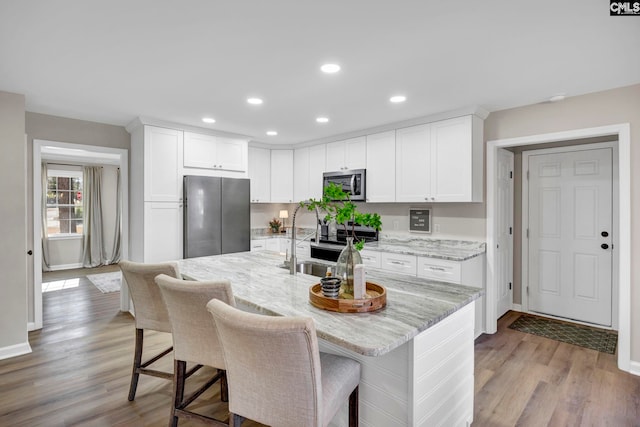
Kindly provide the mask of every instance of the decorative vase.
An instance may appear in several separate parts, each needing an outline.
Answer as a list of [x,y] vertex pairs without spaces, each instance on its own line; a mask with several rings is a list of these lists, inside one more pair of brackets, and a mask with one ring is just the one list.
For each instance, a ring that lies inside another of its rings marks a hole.
[[353,295],[354,273],[354,266],[358,264],[362,264],[362,259],[360,253],[355,248],[353,244],[353,237],[346,237],[347,245],[341,252],[336,264],[336,276],[342,279],[341,289],[343,293]]

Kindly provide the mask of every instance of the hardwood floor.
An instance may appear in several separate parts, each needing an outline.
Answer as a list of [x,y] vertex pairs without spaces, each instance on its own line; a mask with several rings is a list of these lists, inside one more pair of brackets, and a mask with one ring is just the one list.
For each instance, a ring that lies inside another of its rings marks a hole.
[[[0,426],[162,426],[167,425],[171,400],[171,383],[165,380],[144,376],[140,380],[135,402],[127,402],[134,343],[133,318],[128,314],[119,312],[119,293],[103,294],[84,277],[80,277],[77,287],[44,293],[44,329],[29,333],[33,353],[0,361]],[[481,336],[476,342],[475,399],[475,426],[640,426],[640,378],[617,370],[614,356],[585,349],[508,329],[508,325],[517,317],[517,313],[509,313],[499,321],[498,334]],[[227,420],[227,405],[218,402],[219,387],[214,386],[192,406],[203,413]],[[168,334],[150,333],[147,338],[145,355],[157,352],[171,344]],[[83,270],[72,272],[47,273],[44,280],[60,280],[86,274]],[[207,379],[213,371],[205,368],[192,377],[191,390]],[[159,367],[170,370],[172,362],[169,356]],[[180,421],[181,426],[199,425],[194,422]],[[243,426],[255,426],[259,424],[246,421]]]
[[518,317],[518,313],[510,312],[498,321],[498,332],[494,335],[483,335],[476,340],[475,351],[475,405],[474,426],[640,426],[640,377],[625,373],[617,369],[615,356],[508,329],[509,325]]

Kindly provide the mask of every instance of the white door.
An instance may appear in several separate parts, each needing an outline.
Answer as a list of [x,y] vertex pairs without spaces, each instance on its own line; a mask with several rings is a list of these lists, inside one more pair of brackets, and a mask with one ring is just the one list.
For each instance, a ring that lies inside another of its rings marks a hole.
[[513,278],[513,189],[514,154],[504,149],[498,149],[497,162],[497,188],[496,192],[497,202],[496,232],[497,236],[496,247],[496,269],[495,273],[497,289],[497,309],[496,318],[500,317],[512,308],[513,292],[512,288]]
[[612,214],[612,149],[605,148],[579,151],[562,152],[529,156],[529,246],[528,250],[529,310],[566,318],[607,326],[612,325],[612,256],[611,252]]

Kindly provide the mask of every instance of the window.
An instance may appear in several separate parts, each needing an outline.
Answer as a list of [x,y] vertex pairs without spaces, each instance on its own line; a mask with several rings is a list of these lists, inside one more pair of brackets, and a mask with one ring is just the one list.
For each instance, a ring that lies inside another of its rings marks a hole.
[[51,170],[48,175],[47,194],[47,231],[49,236],[64,235],[81,235],[83,232],[83,210],[82,199],[83,193],[82,176],[82,172],[74,171],[69,171]]

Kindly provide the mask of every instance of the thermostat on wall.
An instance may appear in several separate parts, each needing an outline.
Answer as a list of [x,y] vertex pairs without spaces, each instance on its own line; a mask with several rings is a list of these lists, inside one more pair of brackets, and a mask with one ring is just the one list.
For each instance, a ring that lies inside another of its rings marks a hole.
[[431,233],[431,216],[430,209],[410,209],[409,228],[409,232],[414,232]]

